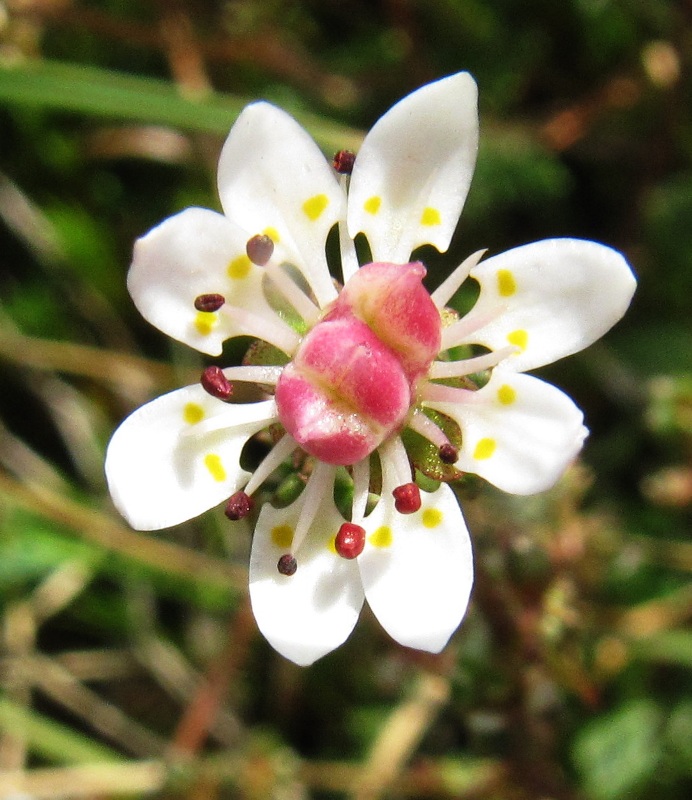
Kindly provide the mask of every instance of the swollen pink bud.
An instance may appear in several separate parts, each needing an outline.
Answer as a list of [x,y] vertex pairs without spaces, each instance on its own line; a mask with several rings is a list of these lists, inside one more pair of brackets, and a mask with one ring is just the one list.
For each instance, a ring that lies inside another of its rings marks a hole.
[[441,338],[441,319],[436,306],[422,284],[426,269],[419,263],[402,265],[374,263],[361,267],[348,282],[328,313],[303,339],[291,363],[285,367],[277,384],[275,397],[280,421],[289,433],[305,451],[325,462],[336,465],[350,465],[366,457],[402,426],[411,406],[417,379],[426,372],[439,351]]
[[291,363],[285,367],[276,387],[276,400],[280,421],[291,435],[307,452],[328,463],[340,465],[352,464],[364,458],[401,425],[410,407],[411,395],[408,381],[397,356],[361,321],[352,317],[319,322],[304,339]]
[[371,263],[360,268],[346,284],[329,315],[333,318],[353,315],[365,322],[380,339],[397,353],[411,383],[427,370],[439,351],[441,342],[441,318],[438,310],[422,283],[426,270],[422,263],[416,262],[403,265],[387,263]]

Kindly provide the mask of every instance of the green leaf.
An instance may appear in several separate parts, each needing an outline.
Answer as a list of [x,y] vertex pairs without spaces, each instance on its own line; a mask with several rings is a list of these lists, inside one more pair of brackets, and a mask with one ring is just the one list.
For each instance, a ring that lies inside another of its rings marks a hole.
[[692,668],[692,631],[684,630],[669,630],[647,637],[636,644],[635,652],[641,659],[668,663],[689,668]]
[[685,700],[677,705],[670,713],[667,722],[665,734],[665,742],[668,758],[672,760],[674,768],[683,774],[692,776],[692,700]]
[[576,740],[573,752],[574,761],[582,777],[583,785],[588,797],[594,800],[620,800],[625,797],[634,799],[642,788],[654,777],[662,751],[660,731],[663,716],[651,700],[643,699],[630,702],[612,713],[599,717],[584,729]]
[[[225,136],[241,111],[252,99],[212,92],[195,97],[185,96],[172,84],[155,79],[125,75],[91,66],[45,61],[30,61],[11,64],[0,64],[0,103],[75,112],[88,115],[172,126],[188,130]],[[344,148],[357,149],[363,137],[358,132],[327,121],[315,115],[295,110],[295,116],[311,133],[327,153]]]
[[68,727],[33,711],[16,704],[4,698],[0,698],[0,727],[9,733],[19,736],[27,740],[29,748],[34,752],[51,761],[59,763],[87,763],[112,762],[121,760],[118,754],[106,746],[93,742],[88,736],[77,733]]
[[78,561],[88,565],[97,565],[105,556],[105,551],[82,541],[64,537],[49,523],[19,511],[6,514],[0,529],[0,590],[5,591],[13,587],[38,580],[68,561]]

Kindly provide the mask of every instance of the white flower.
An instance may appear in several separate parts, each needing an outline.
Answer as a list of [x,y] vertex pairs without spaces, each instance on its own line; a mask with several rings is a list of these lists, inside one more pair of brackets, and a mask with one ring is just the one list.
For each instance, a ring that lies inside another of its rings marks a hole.
[[[283,111],[263,102],[247,106],[231,130],[220,157],[218,184],[224,215],[195,207],[166,220],[137,242],[127,287],[142,315],[162,331],[208,355],[220,356],[225,339],[243,334],[262,339],[286,355],[277,366],[250,365],[205,371],[203,383],[169,393],[137,410],[117,429],[107,451],[106,472],[115,505],[134,527],[151,531],[180,523],[228,499],[227,515],[238,518],[250,512],[252,492],[299,447],[313,457],[314,466],[303,493],[286,509],[263,505],[255,528],[250,565],[250,596],[258,625],[273,647],[298,664],[309,664],[342,643],[355,625],[364,597],[389,635],[404,645],[435,652],[443,648],[465,613],[472,583],[472,557],[469,536],[452,490],[443,482],[436,491],[419,493],[400,433],[409,427],[430,441],[452,474],[474,473],[509,493],[528,494],[548,489],[578,453],[586,435],[581,413],[564,393],[525,372],[582,349],[604,334],[627,310],[636,282],[624,258],[612,249],[586,240],[554,239],[527,245],[481,262],[475,253],[431,295],[422,287],[423,264],[409,263],[412,250],[427,243],[446,251],[468,192],[477,150],[477,91],[473,79],[463,72],[430,84],[406,97],[382,117],[366,137],[349,177],[338,176],[303,129]],[[240,453],[248,438],[278,421],[285,432],[252,476],[240,467]],[[480,296],[470,314],[443,326],[440,312],[468,274],[480,284]],[[332,495],[336,470],[347,466],[353,480],[353,505],[350,522],[338,511]],[[331,230],[337,229],[344,289],[339,293],[329,273],[325,246]],[[265,386],[267,399],[247,404],[227,402],[234,383],[246,381]],[[353,239],[360,232],[367,237],[373,262],[359,269]],[[480,345],[488,352],[463,360],[450,360],[450,347]],[[382,484],[378,504],[366,515],[373,464]],[[270,298],[278,294],[292,311],[289,319]],[[490,379],[476,385],[463,377],[485,371]]]

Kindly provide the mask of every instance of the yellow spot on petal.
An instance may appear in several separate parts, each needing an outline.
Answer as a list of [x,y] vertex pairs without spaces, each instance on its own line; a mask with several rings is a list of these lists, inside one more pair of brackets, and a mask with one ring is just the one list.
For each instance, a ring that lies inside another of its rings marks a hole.
[[508,334],[507,339],[509,343],[518,347],[523,351],[526,349],[528,342],[528,332],[522,329],[518,329]]
[[500,403],[504,405],[510,405],[515,402],[516,398],[516,390],[509,385],[505,384],[498,389],[497,396]]
[[490,458],[494,453],[496,449],[496,440],[489,438],[483,438],[478,441],[473,454],[474,459],[479,460],[484,460]]
[[509,297],[515,294],[517,288],[514,277],[511,271],[506,269],[500,269],[497,274],[498,292],[503,297]]
[[391,546],[393,540],[392,529],[388,526],[381,526],[373,532],[369,538],[370,545],[380,548],[387,548]]
[[281,238],[276,228],[270,226],[264,229],[263,234],[267,236],[272,239],[275,244],[279,243]]
[[196,314],[194,321],[194,324],[200,334],[206,336],[210,334],[218,322],[218,318],[215,312],[205,312],[201,311]]
[[246,254],[243,254],[231,260],[227,268],[227,273],[230,278],[234,280],[241,280],[247,277],[251,269],[252,263]]
[[441,224],[441,216],[438,209],[431,207],[427,207],[423,210],[420,221],[420,224],[424,226],[435,226]]
[[441,525],[443,518],[443,514],[439,509],[433,508],[426,508],[422,515],[422,522],[425,527],[431,529]]
[[204,463],[211,475],[218,483],[226,480],[226,472],[219,455],[217,454],[211,453],[204,456]]
[[185,422],[191,425],[199,423],[205,416],[204,409],[199,404],[190,402],[185,405],[183,411],[183,417]]
[[283,550],[288,550],[292,544],[294,532],[292,527],[286,524],[275,526],[271,531],[271,537],[274,544],[279,548]]
[[377,214],[380,208],[381,204],[381,197],[377,196],[372,196],[365,201],[363,207],[366,212],[373,215]]
[[330,552],[335,555],[338,555],[338,551],[337,551],[335,542],[336,540],[336,534],[335,534],[329,538],[327,545]]
[[303,211],[311,221],[316,221],[321,215],[327,207],[329,203],[329,198],[324,194],[319,194],[310,198],[303,203]]

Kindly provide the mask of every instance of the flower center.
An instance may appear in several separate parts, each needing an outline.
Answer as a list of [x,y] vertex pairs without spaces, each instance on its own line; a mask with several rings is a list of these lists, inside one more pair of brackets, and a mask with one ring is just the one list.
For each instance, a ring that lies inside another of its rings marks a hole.
[[276,400],[280,422],[302,448],[322,461],[336,465],[350,465],[366,457],[403,424],[415,400],[415,384],[427,371],[440,348],[441,324],[439,312],[422,283],[426,271],[421,263],[402,265],[376,263],[364,266],[353,276],[328,312],[303,338],[292,360],[284,369],[276,387]]

